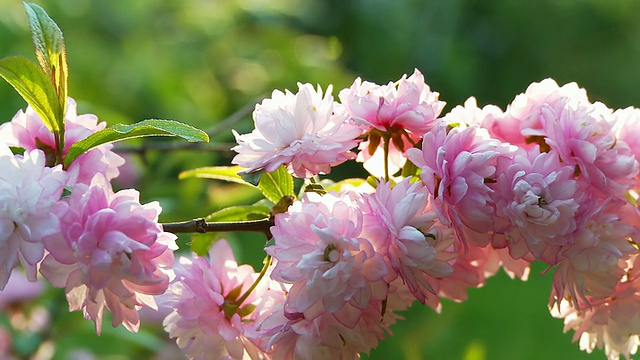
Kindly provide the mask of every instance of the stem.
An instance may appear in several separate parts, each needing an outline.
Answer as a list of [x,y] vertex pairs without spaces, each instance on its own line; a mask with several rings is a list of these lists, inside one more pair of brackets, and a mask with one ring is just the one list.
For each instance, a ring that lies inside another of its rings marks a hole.
[[271,236],[270,229],[274,224],[272,220],[266,219],[251,221],[223,222],[208,222],[203,218],[180,222],[166,223],[162,224],[164,231],[175,233],[196,233],[219,232],[232,232],[236,231],[241,232],[259,232],[265,234],[269,239]]
[[56,164],[63,164],[64,142],[64,129],[59,130],[61,131],[55,133],[54,136],[55,146],[55,150]]
[[238,299],[234,302],[234,305],[239,306],[246,300],[251,293],[257,286],[261,280],[265,275],[269,266],[270,266],[271,262],[271,256],[267,255],[265,259],[263,267],[260,272],[259,275],[249,289]]
[[406,131],[405,130],[403,134],[407,140],[411,143],[413,147],[415,147],[417,143],[412,140],[412,139]]
[[391,135],[387,133],[384,133],[383,137],[384,143],[383,147],[384,155],[384,165],[385,181],[389,181],[390,180],[389,169],[389,155],[390,143]]

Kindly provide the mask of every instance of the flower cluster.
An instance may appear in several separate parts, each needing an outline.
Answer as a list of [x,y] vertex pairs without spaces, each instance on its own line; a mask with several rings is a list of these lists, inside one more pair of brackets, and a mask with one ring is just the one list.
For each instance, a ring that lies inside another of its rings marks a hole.
[[[561,86],[549,79],[531,85],[503,110],[494,104],[479,108],[474,97],[441,116],[444,105],[418,72],[383,86],[357,79],[352,86],[339,92],[339,102],[310,85],[300,83],[298,94],[277,92],[255,108],[256,130],[247,135],[236,134],[238,155],[232,161],[249,171],[273,172],[283,164],[292,175],[317,184],[317,175],[328,174],[333,166],[354,158],[374,177],[369,186],[356,187],[335,183],[328,192],[306,192],[285,211],[274,215],[271,231],[273,239],[265,249],[271,260],[269,288],[280,286],[281,296],[269,298],[271,310],[255,315],[251,344],[260,347],[261,355],[277,358],[354,358],[374,347],[398,316],[393,311],[404,309],[416,300],[440,311],[440,298],[465,301],[467,288],[480,286],[501,267],[511,276],[527,279],[531,262],[537,260],[547,263],[554,279],[548,306],[554,315],[565,318],[566,329],[575,329],[583,349],[604,348],[611,359],[636,352],[639,331],[633,320],[640,305],[636,291],[639,214],[637,202],[640,151],[636,132],[640,111],[632,108],[614,111],[603,104],[590,101],[585,91],[573,83]],[[183,331],[190,329],[171,319]],[[220,302],[228,295],[218,293]]]
[[[494,105],[478,107],[475,97],[441,115],[444,105],[418,70],[394,83],[379,85],[358,79],[334,99],[331,85],[326,90],[299,83],[297,93],[276,91],[254,109],[255,130],[248,134],[233,133],[238,143],[233,163],[243,168],[242,173],[268,174],[281,169],[277,177],[297,177],[305,181],[298,197],[289,192],[260,223],[267,237],[265,265],[258,273],[251,266],[238,264],[226,240],[215,241],[206,256],[183,256],[173,268],[176,237],[157,222],[161,209],[157,203],[141,204],[137,190],[112,191],[111,183],[124,161],[107,144],[92,149],[62,168],[69,146],[105,127],[93,115],[78,115],[72,99],[66,112],[64,149],[57,149],[56,138],[30,107],[0,128],[0,289],[5,287],[14,269],[21,266],[30,282],[36,280],[38,270],[53,286],[65,289],[70,310],[81,310],[100,332],[105,308],[113,314],[112,324],[137,332],[141,307],[157,309],[159,301],[170,310],[163,327],[190,359],[354,359],[374,348],[408,307],[416,301],[440,312],[442,299],[465,301],[468,288],[479,287],[501,268],[510,276],[527,280],[531,261],[546,263],[553,280],[548,306],[553,316],[565,319],[565,330],[573,330],[582,350],[603,349],[611,360],[636,353],[640,340],[640,275],[639,140],[640,108],[614,110],[588,99],[586,91],[573,83],[561,86],[549,79],[531,85],[504,109]],[[337,182],[318,178],[351,159],[362,164],[371,177]],[[247,222],[224,223],[226,229],[242,231]]]
[[[30,281],[35,281],[38,270],[53,286],[65,288],[70,310],[82,310],[86,318],[93,320],[100,334],[104,307],[113,313],[113,327],[122,324],[131,331],[136,332],[139,326],[138,310],[143,306],[158,309],[153,296],[165,293],[172,276],[173,252],[176,248],[175,235],[164,232],[157,219],[161,209],[157,203],[141,205],[136,190],[121,190],[114,194],[110,181],[118,175],[118,167],[124,163],[123,159],[112,151],[112,145],[101,145],[83,154],[65,168],[58,164],[55,136],[30,106],[24,111],[19,111],[12,120],[0,125],[0,212],[0,289],[5,287],[14,269],[21,264]],[[73,144],[104,128],[106,124],[98,122],[94,114],[77,115],[75,102],[69,98],[65,121],[65,146],[62,152],[62,161]]]

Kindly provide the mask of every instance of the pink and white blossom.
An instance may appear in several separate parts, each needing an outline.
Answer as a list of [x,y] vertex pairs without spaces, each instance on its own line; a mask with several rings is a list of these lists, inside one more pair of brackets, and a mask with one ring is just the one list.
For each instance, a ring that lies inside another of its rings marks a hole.
[[176,248],[175,235],[165,232],[157,222],[161,209],[158,203],[139,204],[139,192],[132,190],[121,190],[114,194],[108,181],[98,173],[88,185],[78,183],[73,188],[65,210],[60,216],[60,232],[46,237],[43,242],[49,253],[41,264],[40,272],[56,287],[65,288],[70,311],[82,310],[86,319],[93,319],[97,330],[100,334],[104,307],[113,313],[112,326],[116,326],[122,323],[129,331],[136,332],[139,326],[139,317],[137,310],[143,306],[158,309],[153,296],[165,293],[172,275],[173,252]]
[[268,346],[270,356],[274,359],[316,359],[320,360],[347,359],[358,359],[360,353],[368,353],[373,348],[390,332],[388,328],[401,318],[396,312],[406,310],[415,299],[401,280],[398,279],[389,284],[389,292],[384,308],[380,301],[373,299],[356,323],[352,326],[346,326],[330,314],[325,312],[311,319],[300,313],[287,307],[283,303],[277,304],[272,310],[259,320],[258,331],[269,339]]
[[[52,166],[55,160],[55,140],[53,135],[41,119],[30,106],[24,111],[20,110],[11,121],[0,125],[0,141],[12,146],[22,147],[28,150],[40,149],[44,151],[47,156],[47,165]],[[101,173],[110,181],[119,175],[118,167],[124,164],[124,159],[112,151],[113,144],[106,144],[95,148],[83,154],[71,163],[66,170],[69,175],[67,186],[72,186],[77,182],[89,184],[95,173]],[[69,97],[65,119],[65,145],[63,153],[63,157],[73,144],[106,127],[106,122],[98,122],[98,118],[92,114],[86,114],[78,115],[75,101]]]
[[14,155],[6,145],[0,143],[0,199],[0,290],[4,288],[14,268],[20,263],[25,270],[29,281],[36,281],[37,265],[44,257],[44,247],[42,239],[47,236],[58,233],[60,228],[59,221],[55,214],[56,205],[62,194],[67,177],[60,167],[51,168],[45,167],[45,154],[39,150],[26,151],[23,155]]
[[385,259],[362,233],[363,224],[362,201],[355,193],[338,194],[330,192],[323,196],[315,193],[306,193],[302,200],[294,203],[286,213],[276,214],[275,223],[271,230],[275,244],[266,248],[266,252],[277,260],[272,276],[275,280],[291,285],[287,299],[287,306],[304,315],[309,321],[327,312],[344,326],[351,327],[355,326],[373,298],[379,301],[385,300],[387,293],[387,283],[383,280],[389,271]]
[[363,127],[364,131],[368,133],[368,139],[360,144],[359,149],[358,161],[363,162],[366,169],[375,176],[385,176],[383,163],[384,159],[382,148],[388,142],[390,160],[389,165],[391,175],[397,172],[406,161],[405,150],[412,147],[419,141],[420,137],[432,127],[445,105],[444,101],[438,101],[438,92],[433,92],[425,82],[424,77],[421,72],[416,69],[410,77],[404,76],[395,83],[391,82],[386,85],[380,85],[357,78],[351,87],[340,92],[339,97],[350,117]]
[[[616,110],[613,114],[611,120],[615,137],[619,141],[624,141],[629,146],[631,154],[635,157],[637,161],[640,161],[640,136],[637,135],[640,134],[640,108],[629,107],[628,108]],[[637,187],[637,183],[640,177],[636,177],[636,189]]]
[[550,300],[558,302],[561,298],[573,301],[575,306],[581,308],[580,304],[585,307],[589,306],[587,296],[593,299],[602,299],[610,296],[616,285],[624,275],[626,262],[630,256],[638,253],[637,247],[629,240],[637,235],[637,229],[624,218],[635,218],[632,224],[638,224],[637,213],[632,206],[618,199],[611,198],[601,203],[595,201],[582,211],[577,223],[577,229],[572,236],[571,242],[563,247],[560,252],[562,259],[556,269],[554,275],[553,289]]
[[541,119],[545,141],[552,149],[556,151],[564,163],[577,166],[581,178],[606,198],[610,195],[621,196],[635,184],[635,178],[638,173],[638,162],[625,142],[615,137],[611,122],[603,115],[606,111],[600,112],[593,110],[594,106],[565,106],[560,110],[556,110],[544,105],[541,109]]
[[[260,312],[260,308],[270,301],[268,282],[264,278],[246,298],[242,299],[242,295],[249,290],[259,276],[250,265],[238,265],[226,240],[219,240],[211,247],[208,259],[194,255],[192,259],[180,257],[180,264],[176,269],[176,278],[170,289],[170,298],[165,305],[173,309],[165,319],[164,326],[170,337],[175,338],[178,345],[190,359],[262,359],[267,357],[263,349],[267,345],[265,340],[263,345],[255,329],[256,325],[256,317]],[[284,293],[281,292],[280,300],[275,304],[269,303],[271,313],[274,306],[283,302]]]
[[481,108],[477,106],[477,101],[475,97],[470,97],[461,105],[456,106],[449,112],[440,119],[451,126],[457,126],[457,124],[478,125],[488,131],[491,137],[498,139],[505,142],[509,142],[509,138],[515,129],[506,128],[504,123],[506,115],[498,106],[492,105],[487,105]]
[[544,142],[543,138],[545,134],[543,130],[541,107],[547,107],[558,111],[567,105],[572,106],[579,104],[586,106],[591,105],[586,92],[575,83],[570,83],[560,86],[553,80],[548,78],[540,82],[533,83],[528,86],[524,93],[517,95],[513,101],[506,108],[506,117],[498,118],[490,126],[492,134],[497,135],[500,140],[510,142],[511,144],[527,148],[536,143],[543,146]]
[[319,174],[329,174],[332,167],[340,164],[347,160],[355,158],[355,154],[349,151],[357,145],[361,130],[350,122],[340,105],[333,100],[331,85],[324,94],[320,86],[315,90],[312,85],[298,83],[299,91],[295,94],[287,90],[284,93],[275,89],[270,98],[257,105],[253,113],[255,128],[251,133],[241,135],[233,131],[238,145],[231,149],[238,153],[231,162],[245,168],[245,173],[261,170],[272,172],[284,164],[293,175],[302,178],[306,178]]
[[520,149],[509,157],[500,157],[498,160],[494,199],[496,206],[495,231],[498,235],[493,240],[494,246],[507,247],[514,258],[521,258],[530,252],[536,259],[540,259],[552,265],[557,263],[561,254],[560,248],[572,242],[572,236],[577,228],[577,218],[581,204],[587,200],[586,192],[574,178],[575,167],[561,162],[555,151],[540,153],[539,148],[535,147],[527,151]]
[[489,241],[488,233],[492,230],[495,208],[492,198],[493,191],[486,183],[495,181],[496,160],[498,155],[511,151],[508,146],[490,137],[486,130],[475,125],[467,126],[462,124],[453,128],[441,121],[423,136],[422,150],[414,148],[407,151],[408,158],[421,170],[420,177],[434,198],[433,203],[444,223],[453,225],[457,235],[473,245],[485,246]]
[[457,256],[457,252],[448,252],[456,238],[452,236],[439,237],[440,233],[431,228],[436,221],[437,215],[430,205],[430,193],[419,181],[412,183],[410,177],[392,187],[388,181],[377,184],[375,193],[362,195],[368,207],[365,207],[366,226],[364,230],[368,238],[373,240],[377,249],[389,262],[390,267],[402,280],[419,301],[425,304],[428,293],[437,294],[426,275],[436,278],[443,278],[453,274],[453,268],[448,262]]
[[565,300],[560,301],[557,305],[550,306],[551,314],[555,317],[564,319],[564,331],[574,330],[573,342],[579,340],[580,349],[591,353],[595,348],[603,349],[609,360],[618,360],[621,355],[630,360],[630,355],[635,354],[640,344],[640,286],[638,277],[640,269],[639,258],[635,256],[626,263],[632,266],[626,270],[626,275],[616,286],[611,296],[604,299],[596,299],[590,302],[590,306],[577,309],[572,302]]

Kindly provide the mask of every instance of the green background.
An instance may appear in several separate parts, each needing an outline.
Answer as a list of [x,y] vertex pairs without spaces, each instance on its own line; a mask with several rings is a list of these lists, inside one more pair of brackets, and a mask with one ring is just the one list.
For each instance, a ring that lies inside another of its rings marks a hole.
[[[638,104],[637,88],[640,78],[640,2],[630,0],[450,1],[390,0],[241,0],[125,1],[54,0],[40,2],[65,33],[70,69],[70,94],[78,101],[80,113],[94,113],[109,124],[153,118],[176,119],[214,132],[213,142],[200,151],[141,150],[142,143],[130,142],[117,148],[126,153],[140,177],[120,185],[140,188],[144,201],[159,200],[164,208],[163,221],[182,220],[205,215],[235,202],[253,203],[260,195],[224,184],[197,180],[177,181],[178,172],[199,166],[230,164],[233,127],[241,133],[251,131],[252,123],[247,110],[232,124],[220,122],[269,94],[274,89],[295,89],[297,81],[344,88],[358,76],[379,83],[394,81],[418,67],[430,85],[448,105],[445,111],[474,95],[480,105],[491,103],[503,108],[530,83],[550,77],[562,84],[573,81],[586,88],[592,100],[602,101],[614,109]],[[551,281],[551,275],[541,276],[544,267],[536,263],[527,283],[508,279],[502,271],[482,288],[469,290],[469,301],[460,304],[445,302],[441,315],[416,305],[404,315],[408,319],[391,328],[395,334],[370,353],[370,359],[561,359],[604,358],[602,351],[590,356],[580,351],[569,334],[562,334],[562,321],[551,318],[546,307]],[[102,337],[95,336],[91,322],[83,321],[80,313],[66,314],[64,298],[58,290],[47,292],[43,300],[56,317],[55,327],[45,334],[16,335],[15,349],[23,355],[33,351],[44,338],[55,342],[55,358],[64,359],[83,348],[101,359],[151,358],[176,356],[165,347],[166,337],[158,326],[145,326],[139,335],[130,335],[123,328],[111,329],[106,320]],[[0,57],[22,54],[34,59],[26,18],[20,1],[0,0]],[[8,121],[25,104],[6,83],[0,83],[0,122]],[[237,255],[244,261],[259,264],[260,238],[235,234]],[[152,146],[167,146],[162,140],[152,140]],[[0,322],[6,326],[10,311],[6,311]],[[180,241],[184,248],[190,239],[182,237]],[[353,170],[341,168],[339,175]],[[35,305],[25,304],[25,312]]]

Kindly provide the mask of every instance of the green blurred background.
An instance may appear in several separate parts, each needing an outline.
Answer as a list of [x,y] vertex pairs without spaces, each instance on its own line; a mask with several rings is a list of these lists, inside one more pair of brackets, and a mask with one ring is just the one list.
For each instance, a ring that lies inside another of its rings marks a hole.
[[[200,151],[141,151],[142,143],[127,143],[118,148],[129,155],[131,176],[120,185],[140,188],[144,201],[159,200],[165,209],[161,220],[172,221],[202,216],[235,202],[255,202],[260,195],[224,184],[197,180],[177,181],[178,172],[200,166],[230,164],[231,126],[243,134],[253,126],[248,111],[231,125],[220,122],[276,89],[295,89],[296,82],[310,82],[339,89],[350,85],[356,76],[380,83],[393,81],[419,68],[430,85],[448,105],[445,111],[475,95],[480,105],[491,103],[503,107],[532,82],[551,77],[561,84],[574,81],[588,90],[590,97],[616,108],[638,105],[637,86],[640,81],[640,2],[632,0],[541,0],[537,1],[435,0],[227,0],[137,1],[44,0],[40,3],[59,25],[65,34],[70,68],[70,94],[79,102],[79,113],[94,113],[109,124],[153,118],[176,119],[213,132],[213,143]],[[562,330],[562,321],[551,318],[546,307],[552,277],[539,275],[545,268],[537,263],[527,283],[509,280],[502,271],[483,288],[469,290],[469,301],[461,304],[446,302],[441,315],[417,305],[405,314],[407,320],[391,328],[395,334],[370,353],[370,359],[567,359],[604,358],[602,351],[588,357]],[[121,328],[111,329],[106,321],[103,335],[98,338],[80,313],[66,314],[59,290],[46,293],[48,307],[56,309],[56,326],[47,334],[18,336],[14,346],[20,354],[28,354],[46,337],[55,340],[55,358],[66,359],[78,354],[104,359],[155,358],[157,350],[168,359],[176,355],[163,345],[166,337],[157,327],[145,326],[139,335],[131,335]],[[0,0],[0,56],[26,55],[34,59],[26,18],[21,1]],[[6,83],[0,83],[0,122],[8,121],[25,104]],[[235,247],[242,261],[260,263],[260,238],[241,235],[234,237],[250,244]],[[154,147],[168,144],[154,139]],[[184,248],[189,239],[180,238]],[[0,323],[7,324],[6,313]]]

